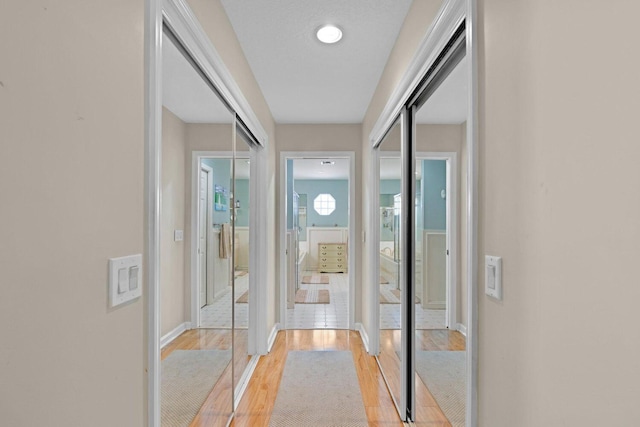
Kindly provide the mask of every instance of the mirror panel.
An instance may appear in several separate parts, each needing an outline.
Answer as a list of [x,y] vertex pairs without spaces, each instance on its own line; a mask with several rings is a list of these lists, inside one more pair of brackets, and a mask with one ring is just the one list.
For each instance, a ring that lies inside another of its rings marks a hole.
[[233,191],[231,205],[233,213],[233,223],[234,227],[233,242],[234,267],[233,271],[234,331],[234,381],[236,392],[240,387],[250,359],[248,338],[249,316],[249,310],[252,296],[249,292],[249,282],[252,278],[250,268],[250,251],[251,243],[249,226],[250,222],[250,151],[249,141],[238,127],[236,131],[236,142],[235,146]]
[[400,405],[402,384],[401,377],[402,351],[401,353],[402,299],[403,287],[400,280],[402,263],[400,246],[403,240],[401,219],[401,188],[402,168],[400,156],[401,144],[401,126],[398,120],[387,134],[378,148],[379,158],[379,202],[380,216],[379,281],[380,325],[380,351],[377,357],[379,364],[396,405]]
[[415,113],[416,175],[415,205],[416,209],[415,256],[414,260],[416,301],[415,319],[416,423],[434,420],[433,400],[438,404],[436,416],[445,418],[453,425],[465,425],[466,365],[465,337],[457,330],[459,325],[467,325],[465,308],[467,304],[464,274],[466,270],[465,248],[466,200],[461,195],[466,193],[466,122],[468,93],[467,89],[466,60],[461,59],[420,107]]
[[[161,410],[162,424],[185,425],[206,420],[208,426],[225,426],[233,413],[233,377],[231,361],[233,357],[231,264],[230,211],[227,201],[231,186],[231,158],[219,159],[212,156],[192,161],[194,151],[232,153],[235,118],[194,65],[172,35],[166,29],[163,38],[163,107],[161,244],[160,309],[162,335],[169,333],[190,318],[199,318],[195,328],[185,332],[162,349],[161,384]],[[196,267],[191,271],[192,259]]]

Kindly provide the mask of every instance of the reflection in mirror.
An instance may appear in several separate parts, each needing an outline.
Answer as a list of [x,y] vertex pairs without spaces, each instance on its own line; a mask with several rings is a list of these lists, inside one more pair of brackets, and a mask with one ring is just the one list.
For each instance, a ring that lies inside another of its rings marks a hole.
[[457,329],[467,324],[466,313],[467,300],[464,275],[466,270],[465,248],[466,200],[461,195],[466,193],[466,145],[467,85],[466,62],[463,57],[416,113],[416,159],[417,183],[416,188],[415,281],[416,285],[415,336],[415,366],[418,379],[416,383],[416,423],[433,420],[434,400],[438,404],[435,408],[438,419],[446,418],[453,427],[465,426],[466,370],[465,337]]
[[401,142],[401,125],[397,122],[387,134],[378,148],[380,161],[379,166],[380,245],[379,262],[380,344],[380,352],[378,356],[378,361],[390,391],[397,405],[401,403],[401,330],[402,300],[401,295],[403,291],[400,279],[401,266],[400,247],[403,238],[400,219],[401,187],[401,178],[402,172],[400,156]]
[[[208,158],[192,163],[193,151],[232,151],[235,116],[226,107],[188,58],[179,44],[166,30],[163,39],[163,59],[162,174],[160,308],[161,332],[163,336],[177,332],[192,315],[187,308],[198,311],[200,322],[195,328],[184,332],[164,347],[161,354],[161,409],[162,425],[187,426],[194,422],[206,420],[208,426],[225,426],[233,412],[232,343],[232,315],[231,282],[229,273],[231,257],[230,222],[228,200],[231,182],[231,160]],[[192,259],[197,267],[191,270]]]
[[250,234],[249,230],[250,206],[250,149],[248,141],[239,128],[236,134],[233,192],[230,206],[231,205],[233,213],[234,235],[234,277],[233,284],[234,318],[234,382],[236,390],[241,386],[250,358],[248,347],[249,303],[251,296],[249,292],[249,282],[251,273],[249,269],[250,263]]

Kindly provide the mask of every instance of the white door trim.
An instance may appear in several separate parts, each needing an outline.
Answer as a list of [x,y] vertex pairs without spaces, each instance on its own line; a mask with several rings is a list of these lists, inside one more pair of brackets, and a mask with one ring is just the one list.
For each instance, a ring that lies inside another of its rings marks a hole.
[[416,160],[442,160],[447,162],[446,181],[447,190],[446,201],[446,216],[447,220],[446,229],[446,243],[449,250],[449,256],[447,256],[446,313],[445,324],[447,328],[454,330],[458,330],[457,313],[457,264],[459,264],[457,242],[458,234],[457,211],[458,205],[457,201],[458,193],[457,189],[458,181],[457,152],[416,152]]
[[348,328],[355,331],[355,286],[357,273],[355,269],[355,248],[356,244],[355,233],[355,151],[345,151],[307,152],[301,151],[299,152],[280,152],[280,159],[280,232],[280,248],[279,252],[280,278],[280,323],[282,328],[286,328],[286,279],[287,275],[286,266],[286,231],[287,226],[286,217],[287,196],[286,185],[286,159],[319,158],[348,158],[350,163],[349,178],[349,241],[348,248],[349,300]]
[[[212,206],[211,193],[213,189],[213,170],[210,166],[200,163],[199,167],[200,167],[199,171],[207,171],[207,207],[206,244],[208,245],[212,224],[212,214],[208,209]],[[198,273],[196,279],[198,291],[198,304],[199,310],[203,305],[200,296],[202,283],[200,283],[200,271],[201,265],[198,263]],[[199,203],[198,205],[198,222],[196,226],[198,229],[198,241],[196,244],[196,253],[199,257],[198,245],[200,238],[199,233],[201,216],[200,218]],[[205,289],[207,289],[205,295],[208,295],[208,285],[205,278]],[[209,257],[209,249],[207,246],[206,253],[206,261]],[[200,179],[200,175],[198,175],[198,187],[199,187],[201,181]],[[199,198],[200,194],[199,192],[200,188],[197,187],[198,192],[196,196]],[[209,274],[208,271],[211,266],[207,266],[207,278]],[[200,325],[198,324],[193,327],[200,327]],[[191,256],[193,256],[192,252]]]
[[[167,24],[208,78],[265,149],[256,150],[256,165],[250,165],[264,191],[255,191],[257,199],[256,208],[266,212],[267,203],[268,159],[266,148],[269,143],[267,133],[237,84],[185,0],[145,0],[144,52],[145,66],[145,186],[144,194],[146,224],[145,233],[146,293],[147,307],[146,314],[147,354],[147,426],[159,427],[161,422],[160,409],[160,221],[161,197],[162,103],[162,45],[163,21]],[[259,237],[256,241],[257,263],[256,274],[260,277],[267,277],[267,260],[266,219],[257,219],[256,232]],[[254,342],[262,355],[267,351],[267,307],[258,306],[255,311],[257,318],[254,325],[264,325],[265,330],[256,329]],[[266,286],[260,286],[254,300],[266,302]],[[250,329],[250,350],[252,334]]]
[[[427,30],[416,52],[399,83],[392,93],[369,135],[372,151],[372,161],[377,161],[374,148],[397,118],[422,78],[435,61],[461,23],[465,21],[466,51],[469,90],[466,140],[467,148],[467,191],[464,195],[467,201],[466,215],[467,243],[465,249],[467,256],[466,284],[468,303],[466,308],[468,321],[466,345],[467,351],[467,367],[466,427],[476,427],[478,423],[478,295],[477,285],[478,265],[478,92],[478,77],[477,28],[477,0],[449,0],[444,3],[433,22]],[[368,231],[371,235],[379,224],[376,220],[379,213],[372,212],[369,218]],[[377,179],[376,168],[370,167],[370,181]],[[374,262],[378,251],[369,250],[370,263]],[[378,277],[371,266],[372,277]]]

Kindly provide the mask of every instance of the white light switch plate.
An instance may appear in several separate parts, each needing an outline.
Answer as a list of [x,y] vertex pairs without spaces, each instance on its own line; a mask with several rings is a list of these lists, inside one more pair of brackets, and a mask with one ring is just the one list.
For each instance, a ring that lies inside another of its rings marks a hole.
[[109,306],[114,307],[141,296],[142,292],[141,280],[142,268],[142,254],[109,259]]
[[502,299],[502,261],[501,257],[491,256],[486,255],[485,258],[485,294],[493,298],[500,300]]
[[185,240],[184,239],[184,234],[183,230],[174,230],[174,241],[176,242]]

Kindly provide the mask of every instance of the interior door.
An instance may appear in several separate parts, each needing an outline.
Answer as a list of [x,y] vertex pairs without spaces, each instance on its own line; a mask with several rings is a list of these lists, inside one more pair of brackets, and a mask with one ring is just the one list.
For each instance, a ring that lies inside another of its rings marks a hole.
[[208,196],[209,192],[208,184],[209,182],[209,172],[202,167],[200,171],[199,194],[199,243],[198,247],[199,269],[200,308],[204,307],[207,303],[207,237],[209,210]]

